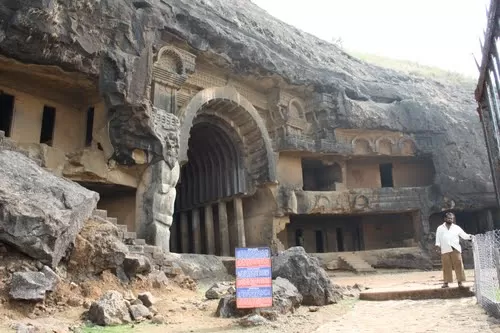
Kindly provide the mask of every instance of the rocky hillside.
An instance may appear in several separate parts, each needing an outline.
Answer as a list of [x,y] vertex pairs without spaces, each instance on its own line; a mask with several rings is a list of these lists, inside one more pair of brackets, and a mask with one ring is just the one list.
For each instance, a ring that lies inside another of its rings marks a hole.
[[484,206],[484,198],[476,194],[492,191],[487,157],[482,132],[475,109],[473,93],[470,87],[407,74],[369,64],[357,59],[328,43],[277,20],[248,0],[137,0],[63,0],[59,1],[25,0],[14,1],[0,0],[0,53],[24,62],[57,65],[67,70],[85,73],[97,81],[100,76],[102,93],[115,103],[119,95],[121,105],[138,105],[145,102],[145,92],[136,90],[146,81],[147,75],[131,77],[131,73],[148,71],[147,59],[166,41],[184,41],[195,54],[202,55],[240,75],[269,76],[278,74],[284,83],[311,87],[317,92],[340,96],[345,107],[341,110],[331,107],[327,130],[338,127],[394,130],[406,132],[429,139],[437,171],[436,182],[438,195],[454,199],[459,207]]

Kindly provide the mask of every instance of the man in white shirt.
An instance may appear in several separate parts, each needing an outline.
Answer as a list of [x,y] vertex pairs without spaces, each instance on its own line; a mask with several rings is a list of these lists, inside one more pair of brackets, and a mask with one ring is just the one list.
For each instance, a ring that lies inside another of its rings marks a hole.
[[437,228],[436,235],[436,246],[440,248],[443,268],[443,277],[444,283],[442,288],[447,288],[449,283],[453,282],[453,269],[455,272],[459,287],[462,287],[462,282],[466,280],[461,253],[461,248],[459,240],[459,237],[466,240],[471,240],[473,236],[464,232],[462,228],[454,223],[455,221],[455,215],[450,212],[446,212],[444,219],[444,223]]

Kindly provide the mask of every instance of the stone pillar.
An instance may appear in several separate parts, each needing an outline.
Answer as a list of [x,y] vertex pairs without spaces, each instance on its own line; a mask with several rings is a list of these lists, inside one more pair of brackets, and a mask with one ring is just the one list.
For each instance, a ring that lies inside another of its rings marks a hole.
[[219,232],[221,251],[220,256],[230,256],[230,250],[229,233],[228,218],[227,211],[226,202],[222,201],[218,203],[219,225]]
[[245,231],[244,220],[243,210],[242,199],[238,197],[236,197],[233,202],[234,208],[234,214],[235,222],[237,233],[238,247],[245,247],[246,245]]
[[216,254],[215,253],[215,242],[214,227],[213,212],[212,205],[210,204],[206,206],[205,207],[205,227],[207,250],[207,254],[212,255]]
[[192,217],[193,245],[194,253],[199,254],[201,254],[201,241],[202,243],[201,234],[200,217],[200,213],[198,208],[194,208],[192,211]]
[[178,245],[178,238],[177,233],[178,235],[177,229],[178,225],[178,221],[174,218],[174,220],[171,226],[170,231],[170,251],[175,253],[179,252]]
[[494,221],[492,211],[489,209],[487,209],[486,212],[486,225],[487,231],[491,231],[494,230]]
[[182,253],[188,253],[189,251],[189,232],[188,219],[187,212],[181,212],[180,215],[180,219],[181,239]]

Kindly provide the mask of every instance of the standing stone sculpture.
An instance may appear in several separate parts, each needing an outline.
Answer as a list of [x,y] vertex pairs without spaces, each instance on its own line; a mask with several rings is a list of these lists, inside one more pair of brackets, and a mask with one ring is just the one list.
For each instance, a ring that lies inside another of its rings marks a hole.
[[176,194],[176,185],[178,181],[180,172],[180,168],[177,160],[179,147],[179,121],[176,116],[161,109],[153,108],[152,127],[156,135],[163,144],[162,159],[155,161],[149,165],[143,175],[141,183],[139,187],[137,196],[138,202],[137,221],[139,225],[138,232],[139,236],[145,239],[149,244],[153,244],[162,248],[165,252],[169,252],[170,248],[170,228],[172,224]]

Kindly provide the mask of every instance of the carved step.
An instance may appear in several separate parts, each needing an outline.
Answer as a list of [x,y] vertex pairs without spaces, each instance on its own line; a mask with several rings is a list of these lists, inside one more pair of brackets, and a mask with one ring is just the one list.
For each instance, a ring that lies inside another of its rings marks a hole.
[[93,214],[91,215],[96,216],[103,218],[103,219],[107,219],[107,210],[98,209],[94,209]]
[[127,245],[129,252],[134,253],[144,253],[144,246],[140,245]]
[[127,225],[125,225],[117,224],[116,226],[119,230],[120,231],[124,233],[127,233],[128,232],[128,228]]
[[354,271],[359,273],[374,272],[376,271],[373,267],[356,254],[351,253],[348,253],[340,255],[340,260]]
[[136,232],[127,232],[129,231],[125,232],[124,239],[128,239],[135,240],[137,237]]
[[107,217],[106,220],[111,223],[115,225],[119,224],[118,223],[118,222],[117,218],[113,217]]
[[146,243],[145,239],[134,239],[133,241],[134,245],[146,245]]

